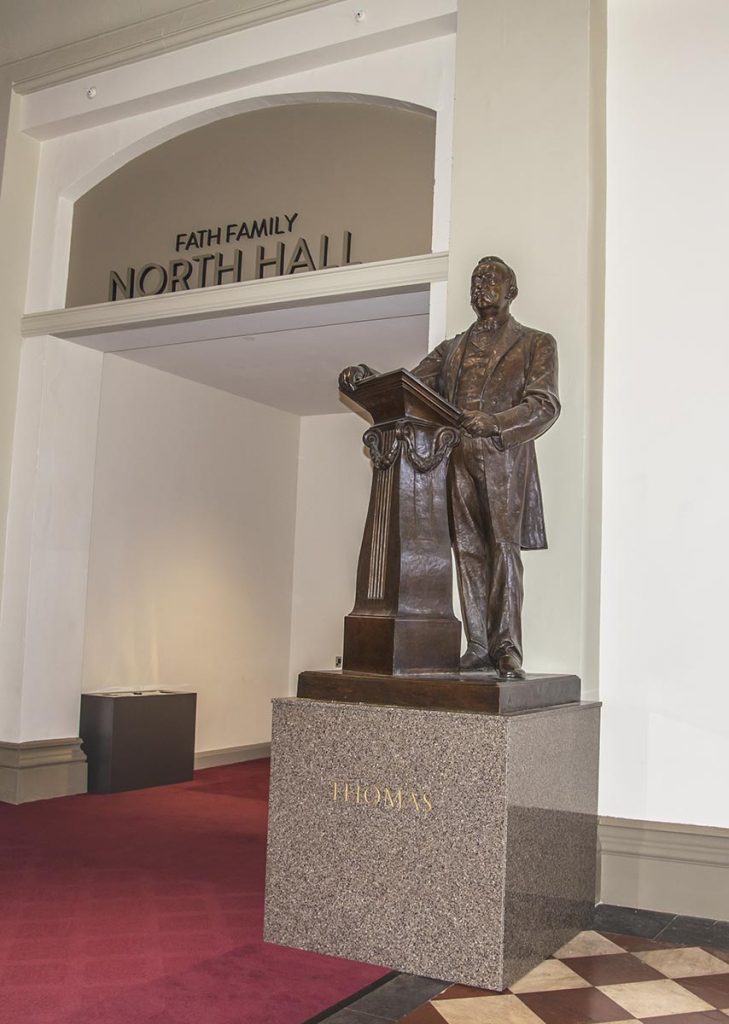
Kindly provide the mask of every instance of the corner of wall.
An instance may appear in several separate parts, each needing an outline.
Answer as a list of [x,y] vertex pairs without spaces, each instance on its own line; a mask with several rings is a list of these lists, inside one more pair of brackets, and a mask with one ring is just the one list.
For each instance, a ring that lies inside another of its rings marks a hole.
[[[0,238],[7,240],[0,250],[0,564],[2,564],[5,545],[14,431],[18,392],[21,346],[20,319],[24,311],[40,145],[20,131],[20,106],[23,98],[12,92],[10,82],[0,82],[0,154],[4,153],[0,184]],[[2,106],[7,103],[7,126],[4,132]]]
[[594,0],[590,5],[589,106],[589,202],[587,246],[588,252],[588,335],[586,367],[584,423],[585,427],[584,449],[583,532],[583,591],[581,668],[585,699],[597,699],[599,687],[600,613],[602,518],[603,379],[604,371],[606,232],[606,95],[607,73],[607,0]]

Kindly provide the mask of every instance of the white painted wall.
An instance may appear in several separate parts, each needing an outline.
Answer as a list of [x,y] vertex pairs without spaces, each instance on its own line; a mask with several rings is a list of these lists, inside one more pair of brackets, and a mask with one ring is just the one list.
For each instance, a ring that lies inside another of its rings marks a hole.
[[[0,248],[0,567],[3,563],[9,495],[14,427],[21,353],[20,318],[24,310],[24,298],[28,281],[28,267],[31,239],[31,229],[40,146],[19,131],[20,97],[14,97],[10,114],[10,142],[5,151],[5,159],[0,167],[0,238],[6,240]],[[0,145],[0,160],[3,149]]]
[[729,827],[729,687],[722,653],[727,615],[729,463],[726,430],[729,302],[727,242],[729,210],[726,170],[729,163],[729,124],[725,110],[729,93],[729,7],[724,0],[611,0],[609,7],[607,260],[601,657],[601,698],[605,701],[600,812],[613,816]]
[[14,431],[8,535],[0,610],[0,739],[12,742],[77,736],[80,686],[97,425],[103,356],[99,352],[57,339],[39,338],[23,342],[19,386],[25,400],[19,404]]
[[301,421],[297,507],[290,666],[292,693],[299,673],[306,669],[334,669],[334,657],[342,654],[343,620],[354,604],[356,570],[371,485],[371,465],[360,440],[369,422],[353,413],[304,417]]
[[287,693],[299,434],[298,417],[108,354],[104,363],[89,574],[83,691],[149,687],[192,689],[198,691],[197,751],[261,743],[270,738],[270,698]]

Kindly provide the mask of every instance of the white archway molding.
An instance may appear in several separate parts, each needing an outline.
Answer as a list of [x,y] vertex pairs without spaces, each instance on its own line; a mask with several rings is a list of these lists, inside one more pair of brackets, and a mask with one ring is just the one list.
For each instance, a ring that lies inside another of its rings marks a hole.
[[[46,140],[205,96],[217,95],[250,85],[436,38],[456,31],[457,0],[369,0],[362,18],[359,0],[268,0],[258,7],[258,24],[241,25],[241,30],[194,42],[184,48],[160,49],[141,60],[131,56],[115,67],[97,68],[92,77],[76,77],[52,87],[36,86],[23,104],[22,129],[38,140]],[[261,18],[261,8],[273,3],[279,8],[277,15]],[[280,4],[310,8],[285,16]]]
[[131,143],[123,149],[116,151],[92,169],[85,169],[84,173],[67,187],[61,198],[73,203],[92,188],[134,159],[172,139],[214,122],[226,119],[241,114],[269,108],[312,103],[345,103],[371,105],[434,115],[438,114],[434,109],[394,97],[329,91],[270,94],[243,99],[218,107],[208,108],[161,127]]
[[221,95],[207,97],[50,140],[42,145],[34,220],[27,311],[32,313],[64,306],[74,200],[124,164],[166,141],[195,128],[249,110],[292,103],[331,102],[373,103],[436,113],[436,147],[432,250],[441,252],[448,248],[455,38],[449,35],[274,80]]

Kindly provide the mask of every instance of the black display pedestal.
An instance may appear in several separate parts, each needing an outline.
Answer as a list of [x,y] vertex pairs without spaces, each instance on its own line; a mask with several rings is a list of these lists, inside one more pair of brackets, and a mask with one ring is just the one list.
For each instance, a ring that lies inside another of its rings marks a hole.
[[80,738],[88,760],[88,792],[107,793],[190,781],[193,775],[196,701],[196,692],[150,691],[122,691],[83,694],[81,700]]

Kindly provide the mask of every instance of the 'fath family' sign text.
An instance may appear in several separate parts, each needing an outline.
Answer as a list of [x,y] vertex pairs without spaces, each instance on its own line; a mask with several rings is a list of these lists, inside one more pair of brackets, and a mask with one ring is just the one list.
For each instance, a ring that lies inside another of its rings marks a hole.
[[[304,271],[312,271],[347,265],[358,262],[352,259],[352,232],[344,231],[341,238],[333,241],[328,234],[321,234],[315,242],[298,234],[295,226],[300,214],[293,212],[204,228],[195,228],[175,234],[175,256],[165,263],[150,262],[138,267],[127,267],[125,271],[110,270],[108,297],[112,301],[238,282],[245,280],[260,280],[267,276],[282,276]],[[246,250],[237,246],[254,240],[258,243]],[[216,246],[233,246],[225,251]]]

